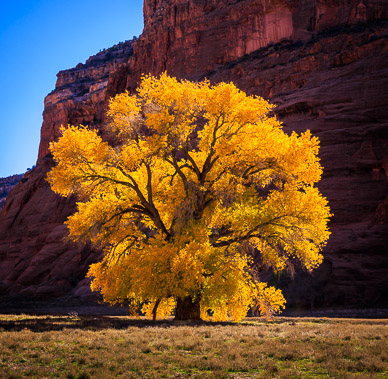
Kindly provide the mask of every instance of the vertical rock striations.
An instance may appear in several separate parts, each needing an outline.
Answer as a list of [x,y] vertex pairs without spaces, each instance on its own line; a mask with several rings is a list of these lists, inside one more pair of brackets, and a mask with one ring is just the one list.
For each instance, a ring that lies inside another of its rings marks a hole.
[[134,90],[142,73],[158,74],[166,70],[170,75],[197,80],[207,77],[213,82],[232,81],[248,93],[261,95],[278,105],[276,112],[284,123],[286,131],[311,129],[321,140],[321,158],[325,170],[320,189],[329,199],[334,215],[331,227],[332,233],[322,268],[312,276],[306,275],[294,282],[280,277],[280,283],[290,289],[289,302],[303,306],[373,306],[387,303],[388,255],[386,251],[388,214],[388,124],[388,73],[387,18],[388,8],[384,0],[325,0],[318,2],[311,0],[144,0],[144,31],[138,40],[115,46],[90,58],[85,64],[59,73],[55,90],[46,97],[38,164],[12,192],[0,216],[0,290],[3,294],[46,295],[84,295],[88,292],[82,279],[90,263],[98,258],[99,254],[64,241],[66,231],[63,222],[74,209],[74,199],[60,199],[51,192],[44,178],[52,163],[48,150],[49,143],[58,137],[60,125],[81,123],[99,127],[103,122],[108,97],[127,89]]
[[159,73],[166,70],[179,77],[193,77],[218,68],[247,54],[273,43],[277,43],[286,39],[307,41],[313,38],[315,34],[334,27],[385,18],[388,12],[384,1],[372,0],[361,0],[339,1],[329,0],[317,2],[312,0],[198,0],[191,1],[172,0],[144,0],[144,30],[139,43],[135,45],[135,58],[141,65],[143,72]]

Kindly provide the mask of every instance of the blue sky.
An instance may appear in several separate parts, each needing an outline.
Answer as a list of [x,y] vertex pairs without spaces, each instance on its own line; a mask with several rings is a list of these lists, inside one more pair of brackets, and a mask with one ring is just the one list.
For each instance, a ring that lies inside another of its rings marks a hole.
[[56,73],[61,70],[71,68],[103,49],[141,34],[143,27],[142,0],[112,0],[108,1],[96,0],[0,0],[0,172],[0,177],[23,173],[35,164],[38,152],[44,97],[55,88]]

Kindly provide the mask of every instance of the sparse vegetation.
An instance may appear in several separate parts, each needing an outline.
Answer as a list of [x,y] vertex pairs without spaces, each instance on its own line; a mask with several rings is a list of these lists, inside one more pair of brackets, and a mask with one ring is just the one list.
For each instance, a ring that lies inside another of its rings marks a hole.
[[386,378],[388,374],[388,320],[376,320],[279,318],[272,322],[264,322],[256,317],[240,323],[172,322],[167,320],[154,323],[143,319],[139,320],[127,317],[31,316],[0,315],[0,378],[11,378],[25,377],[98,378],[123,377],[129,378],[146,377],[205,377],[250,378],[254,377],[303,378],[317,377],[326,378]]

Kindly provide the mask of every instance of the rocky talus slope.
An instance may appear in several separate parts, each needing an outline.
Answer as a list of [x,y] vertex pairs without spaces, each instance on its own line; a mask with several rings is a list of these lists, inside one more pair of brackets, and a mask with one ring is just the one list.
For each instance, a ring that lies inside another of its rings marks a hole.
[[261,95],[277,105],[276,113],[283,122],[286,132],[310,130],[321,139],[320,155],[325,171],[319,187],[330,202],[334,215],[331,225],[332,236],[325,251],[325,262],[314,275],[299,274],[294,282],[286,277],[272,278],[287,290],[289,303],[303,307],[336,306],[368,306],[387,305],[388,255],[387,247],[388,237],[388,65],[388,9],[386,1],[370,0],[324,0],[319,2],[295,0],[144,0],[144,31],[138,40],[120,45],[90,58],[85,64],[59,73],[56,88],[46,99],[37,167],[25,176],[25,180],[14,188],[0,216],[0,291],[3,295],[50,296],[70,295],[89,296],[87,283],[83,278],[89,264],[99,258],[99,254],[86,247],[75,246],[65,240],[66,232],[63,222],[74,209],[74,199],[60,199],[51,192],[44,176],[53,164],[48,149],[49,142],[58,138],[60,124],[88,124],[98,128],[104,121],[104,114],[109,97],[126,89],[134,91],[142,73],[158,74],[164,71],[181,78],[199,80],[205,77],[212,82],[231,81],[248,93]]

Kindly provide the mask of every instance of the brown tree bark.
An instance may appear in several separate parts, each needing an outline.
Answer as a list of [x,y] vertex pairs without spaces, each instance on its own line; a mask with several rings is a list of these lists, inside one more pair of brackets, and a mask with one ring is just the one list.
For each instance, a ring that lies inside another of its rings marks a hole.
[[160,303],[161,299],[160,298],[158,299],[157,300],[153,308],[152,313],[153,317],[153,321],[157,320],[156,319],[157,313],[157,309]]
[[184,298],[178,298],[177,300],[177,304],[175,312],[175,320],[200,320],[200,303],[199,299],[198,299],[193,302],[193,299],[190,297],[186,297]]

